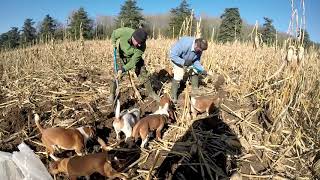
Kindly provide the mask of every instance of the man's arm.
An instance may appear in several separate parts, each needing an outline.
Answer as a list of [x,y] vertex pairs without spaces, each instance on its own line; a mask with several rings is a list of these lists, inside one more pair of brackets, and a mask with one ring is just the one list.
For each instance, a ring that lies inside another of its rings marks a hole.
[[144,52],[143,50],[139,49],[135,49],[134,55],[131,57],[127,64],[122,67],[124,71],[128,71],[134,68],[135,67],[136,67],[137,62],[141,59]]
[[185,62],[185,60],[181,58],[180,59],[180,55],[184,52],[183,51],[182,41],[179,41],[171,48],[170,53],[170,58],[175,64],[179,65],[184,66]]
[[200,62],[200,55],[195,61],[193,64],[193,68],[199,73],[203,73],[205,71],[204,68]]
[[113,47],[116,47],[116,43],[117,41],[120,37],[120,32],[121,34],[120,29],[117,29],[113,31],[111,37]]

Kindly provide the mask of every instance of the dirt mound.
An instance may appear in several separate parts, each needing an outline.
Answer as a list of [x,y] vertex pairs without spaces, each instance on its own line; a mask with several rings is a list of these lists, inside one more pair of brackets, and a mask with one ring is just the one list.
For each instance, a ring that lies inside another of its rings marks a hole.
[[31,109],[28,107],[20,107],[16,105],[17,106],[12,106],[8,108],[3,111],[2,112],[0,116],[1,121],[0,122],[0,128],[2,133],[1,136],[0,140],[2,145],[1,144],[0,150],[3,151],[11,151],[16,150],[18,144],[20,144],[24,135],[23,135],[22,131],[30,131],[32,127],[31,128],[30,116],[29,116]]

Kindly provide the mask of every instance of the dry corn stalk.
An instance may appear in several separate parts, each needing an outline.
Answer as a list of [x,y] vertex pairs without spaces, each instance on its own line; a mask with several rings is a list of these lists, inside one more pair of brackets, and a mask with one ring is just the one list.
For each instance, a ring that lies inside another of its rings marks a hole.
[[257,49],[260,47],[259,42],[259,37],[257,36],[255,36],[254,41],[254,48]]
[[304,60],[304,47],[302,46],[300,46],[298,50],[298,64],[302,64],[303,66]]
[[133,74],[132,72],[129,72],[129,79],[132,87],[135,93],[136,98],[140,101],[142,100],[141,94],[140,93],[137,89],[133,80],[134,75]]
[[199,20],[197,23],[196,32],[195,36],[196,38],[200,38],[201,36],[201,16]]
[[286,59],[287,62],[290,63],[297,60],[296,54],[296,50],[294,46],[290,46],[288,49]]
[[[228,99],[232,104],[239,105],[240,110],[232,109],[242,120],[238,123],[234,123],[234,114],[225,115],[225,125],[229,127],[247,143],[241,146],[251,147],[243,150],[243,156],[236,159],[242,163],[251,162],[253,156],[257,164],[261,161],[275,166],[265,167],[267,171],[275,174],[255,175],[251,173],[242,177],[257,178],[270,178],[280,176],[291,178],[312,178],[311,168],[315,167],[308,158],[313,155],[313,149],[319,149],[318,143],[319,121],[319,87],[318,83],[319,69],[318,53],[311,50],[305,51],[303,57],[309,61],[304,66],[305,71],[283,71],[286,77],[277,79],[261,87],[257,87],[271,72],[275,72],[286,60],[281,62],[282,52],[274,51],[274,47],[266,47],[253,52],[251,47],[241,42],[229,45],[211,43],[208,49],[203,55],[202,59],[208,66],[213,71],[223,75],[226,79],[224,90],[228,93]],[[54,102],[59,98],[62,102],[65,109],[60,112],[55,111],[50,108],[42,112],[49,112],[55,117],[70,110],[74,112],[74,105],[69,102],[81,103],[96,102],[99,109],[103,110],[103,104],[97,103],[103,101],[108,94],[108,88],[105,82],[112,77],[112,71],[110,67],[112,56],[106,52],[111,51],[111,40],[102,41],[84,41],[82,46],[80,41],[72,42],[67,41],[46,46],[39,45],[29,48],[0,53],[0,57],[4,66],[6,79],[2,87],[4,98],[0,105],[3,114],[8,115],[13,106],[21,106],[25,100],[30,98],[39,107],[43,107],[41,103],[47,101]],[[159,41],[150,39],[145,54],[148,67],[157,71],[171,65],[167,58],[167,53],[174,40],[170,39],[163,39]],[[183,120],[180,124],[170,125],[164,137],[166,149],[169,150],[186,131],[192,122]],[[251,112],[264,113],[268,110],[263,104],[267,104],[271,112],[271,119],[274,124],[274,130],[270,132],[263,127]],[[204,131],[198,131],[196,137],[200,139],[213,138],[217,136],[216,132],[211,132],[210,136]],[[15,139],[18,135],[11,134],[0,129],[5,141]],[[209,83],[202,89],[206,93],[213,93],[214,83]],[[88,80],[79,83],[78,76],[84,69]],[[263,136],[278,136],[280,140],[270,141]],[[221,144],[213,144],[203,143],[203,145],[216,146],[221,149]],[[59,124],[71,124],[80,118],[68,118],[74,121]],[[248,105],[252,108],[252,103],[258,104],[256,109],[248,109]],[[91,113],[88,108],[84,108],[81,113]],[[279,165],[281,164],[283,172],[277,174]],[[100,81],[99,73],[106,74]],[[123,82],[126,87],[130,84],[128,80]],[[165,89],[169,88],[169,83],[164,83]],[[243,96],[253,91],[249,96],[243,98]],[[242,165],[237,170],[241,174]],[[298,49],[298,61],[304,58],[300,58]],[[80,123],[89,123],[82,119]],[[17,133],[22,136],[24,130]],[[156,151],[161,148],[159,146],[155,146]],[[214,163],[208,161],[209,167]],[[190,152],[179,152],[184,155]],[[203,170],[207,169],[202,162]],[[214,165],[210,168],[213,174]],[[83,46],[83,52],[78,51]],[[188,109],[182,109],[179,114]],[[138,162],[130,167],[137,166]],[[262,151],[264,156],[259,156]],[[288,54],[287,50],[282,54]],[[92,114],[97,115],[94,110]],[[144,172],[144,177],[148,176]]]

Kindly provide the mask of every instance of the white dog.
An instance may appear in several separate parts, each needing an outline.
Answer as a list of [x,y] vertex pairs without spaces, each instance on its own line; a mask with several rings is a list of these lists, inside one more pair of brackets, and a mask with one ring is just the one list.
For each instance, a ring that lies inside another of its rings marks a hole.
[[125,141],[128,142],[128,138],[130,138],[132,134],[132,129],[136,123],[140,120],[140,110],[137,108],[135,108],[131,110],[127,110],[120,113],[120,102],[118,99],[117,102],[115,116],[113,123],[113,127],[114,127],[116,133],[116,137],[119,142],[120,138],[120,132],[122,132],[124,133],[126,137]]

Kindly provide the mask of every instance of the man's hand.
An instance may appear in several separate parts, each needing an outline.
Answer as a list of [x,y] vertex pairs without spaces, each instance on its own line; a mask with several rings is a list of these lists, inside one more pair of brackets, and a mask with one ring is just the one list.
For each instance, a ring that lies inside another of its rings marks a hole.
[[123,70],[121,69],[119,69],[116,76],[116,79],[121,79],[123,72]]
[[192,65],[194,63],[191,61],[186,61],[185,59],[184,66],[187,66],[188,67]]

